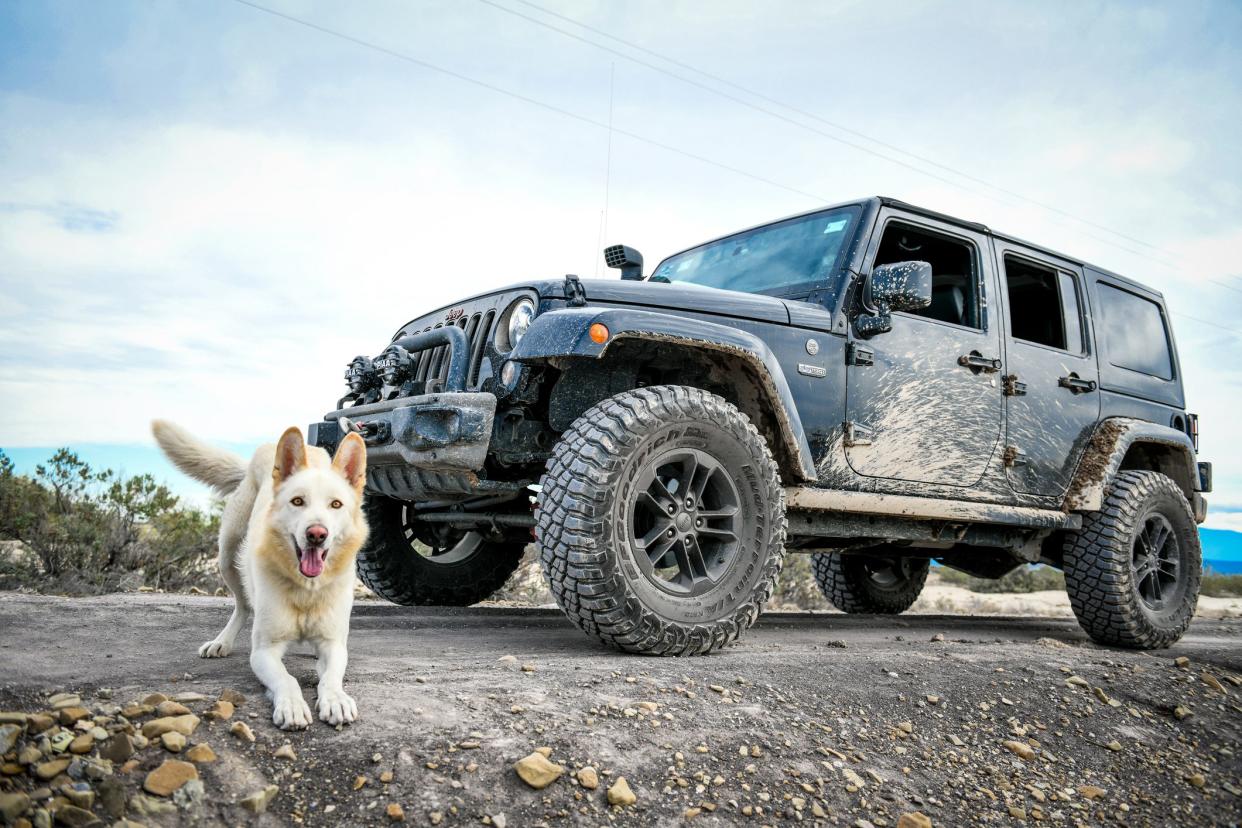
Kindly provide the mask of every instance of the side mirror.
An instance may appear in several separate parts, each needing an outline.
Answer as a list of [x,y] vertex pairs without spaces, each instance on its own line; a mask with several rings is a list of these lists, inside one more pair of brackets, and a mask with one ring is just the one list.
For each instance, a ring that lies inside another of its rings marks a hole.
[[615,245],[605,248],[604,252],[605,262],[607,267],[621,270],[621,279],[626,280],[642,280],[643,256],[636,250],[624,245]]
[[926,261],[909,261],[884,265],[874,268],[868,281],[864,299],[867,305],[877,310],[882,304],[895,311],[915,311],[928,307],[932,300],[932,266]]
[[855,326],[860,336],[868,337],[891,330],[890,311],[915,311],[928,307],[932,299],[932,282],[933,272],[930,263],[922,261],[909,261],[876,266],[867,279],[862,297],[863,313],[856,319]]

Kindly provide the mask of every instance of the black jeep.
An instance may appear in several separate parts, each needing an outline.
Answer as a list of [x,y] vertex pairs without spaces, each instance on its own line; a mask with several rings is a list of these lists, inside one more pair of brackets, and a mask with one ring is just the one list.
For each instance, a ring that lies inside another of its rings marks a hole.
[[370,543],[359,555],[359,576],[378,594],[396,603],[466,605],[486,598],[507,580],[533,537],[557,602],[581,629],[627,651],[663,654],[704,653],[730,643],[755,621],[774,586],[785,552],[815,552],[814,572],[827,598],[847,613],[900,613],[916,601],[932,561],[992,579],[1035,561],[1062,568],[1078,621],[1097,642],[1140,648],[1166,647],[1183,635],[1195,610],[1202,564],[1196,523],[1205,517],[1211,465],[1196,462],[1197,418],[1186,412],[1177,357],[1162,296],[1130,280],[974,224],[881,197],[804,213],[670,255],[645,278],[639,253],[621,245],[604,251],[621,280],[556,279],[515,285],[461,301],[404,325],[378,357],[356,357],[345,374],[351,392],[311,432],[311,441],[330,450],[348,429],[367,439]]

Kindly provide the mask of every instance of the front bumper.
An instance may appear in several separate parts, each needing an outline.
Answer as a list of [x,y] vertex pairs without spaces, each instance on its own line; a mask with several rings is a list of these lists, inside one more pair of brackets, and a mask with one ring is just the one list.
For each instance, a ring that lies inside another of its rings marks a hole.
[[421,500],[516,491],[521,485],[483,479],[478,474],[486,461],[498,399],[488,392],[446,392],[394,399],[337,410],[326,415],[324,421],[309,426],[308,442],[333,453],[349,429],[361,433],[367,446],[367,489],[371,492],[404,500]]

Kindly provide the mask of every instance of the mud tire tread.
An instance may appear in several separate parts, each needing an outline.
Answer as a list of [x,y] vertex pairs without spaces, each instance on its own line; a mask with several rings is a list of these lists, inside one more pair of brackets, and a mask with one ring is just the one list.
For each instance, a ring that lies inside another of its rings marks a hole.
[[[1201,580],[1201,548],[1192,510],[1181,489],[1172,479],[1162,473],[1144,470],[1127,470],[1116,473],[1100,511],[1084,514],[1082,529],[1067,535],[1064,547],[1064,572],[1071,605],[1081,627],[1096,643],[1134,649],[1156,649],[1168,647],[1181,638],[1194,616]],[[1158,500],[1178,505],[1163,513],[1181,533],[1179,540],[1191,540],[1191,548],[1185,550],[1191,578],[1181,609],[1172,624],[1157,625],[1142,609],[1132,581],[1131,565],[1133,533],[1139,520],[1153,502]]]
[[[719,396],[692,386],[650,386],[617,394],[588,409],[563,434],[546,466],[536,516],[536,533],[542,567],[556,601],[568,618],[586,633],[626,652],[672,656],[705,654],[731,644],[756,621],[770,596],[782,567],[786,530],[784,495],[779,470],[764,439],[743,412]],[[772,528],[762,569],[751,595],[726,617],[705,623],[680,623],[664,618],[644,607],[628,586],[627,580],[615,563],[615,553],[610,547],[610,497],[627,456],[649,432],[671,421],[707,420],[732,432],[752,457],[769,492],[767,522]]]
[[912,579],[900,590],[880,590],[875,588],[864,567],[862,556],[836,553],[816,553],[811,560],[815,579],[825,597],[838,609],[848,614],[866,614],[897,615],[909,609],[920,595],[928,576],[930,561],[923,560],[920,567],[916,561],[916,570]]
[[473,556],[450,566],[429,563],[410,548],[401,530],[400,517],[401,502],[372,495],[364,506],[370,528],[370,538],[357,555],[357,574],[364,584],[381,598],[401,606],[436,606],[465,607],[485,600],[501,588],[518,567],[526,546],[523,541],[484,541]]

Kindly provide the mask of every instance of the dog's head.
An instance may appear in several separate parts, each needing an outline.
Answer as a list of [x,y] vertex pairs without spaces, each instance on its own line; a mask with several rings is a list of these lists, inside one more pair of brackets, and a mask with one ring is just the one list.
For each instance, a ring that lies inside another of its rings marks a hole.
[[273,499],[270,518],[271,529],[282,533],[296,558],[298,571],[306,578],[316,578],[322,574],[329,558],[341,550],[355,551],[365,537],[366,526],[360,514],[366,473],[366,449],[364,441],[357,433],[351,433],[342,440],[330,465],[321,451],[322,462],[311,462],[320,458],[308,458],[307,446],[299,429],[291,426],[282,436],[276,448],[273,472]]

